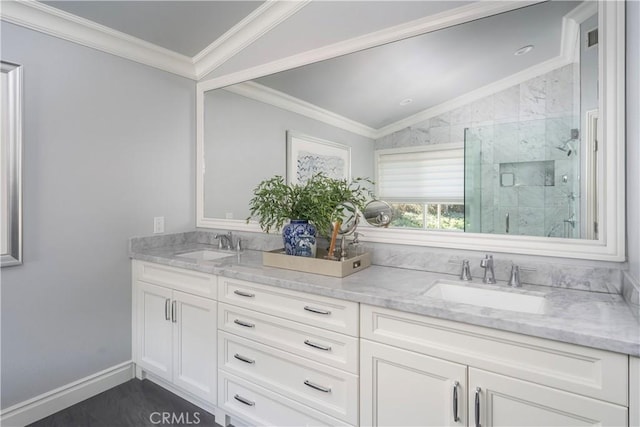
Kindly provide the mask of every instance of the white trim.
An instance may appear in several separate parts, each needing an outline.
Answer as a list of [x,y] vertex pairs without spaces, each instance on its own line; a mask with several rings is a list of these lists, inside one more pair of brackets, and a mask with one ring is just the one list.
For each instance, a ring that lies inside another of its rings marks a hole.
[[251,81],[237,84],[224,88],[224,90],[262,102],[305,116],[371,139],[375,139],[377,134],[376,130],[370,127],[297,98],[255,82]]
[[13,0],[1,2],[0,16],[2,20],[56,37],[118,56],[175,74],[195,80],[203,77],[308,4],[309,0],[284,1],[268,0],[223,35],[192,58],[75,15],[34,0]]
[[21,426],[29,424],[46,417],[132,379],[134,375],[132,361],[127,361],[68,384],[7,408],[2,411],[0,418],[0,424],[7,426]]
[[636,426],[640,425],[640,358],[631,356],[629,358],[629,426]]
[[254,11],[199,53],[193,57],[196,79],[201,79],[268,32],[306,6],[312,0],[280,1],[268,0]]
[[53,36],[141,63],[182,76],[194,79],[195,75],[191,58],[147,42],[88,20],[63,11],[34,0],[3,1],[0,16],[2,20]]
[[198,91],[204,91],[211,90],[250,80],[267,75],[369,48],[444,28],[477,19],[539,3],[543,0],[481,1],[398,25],[319,48],[308,51],[219,77],[204,81],[198,83]]

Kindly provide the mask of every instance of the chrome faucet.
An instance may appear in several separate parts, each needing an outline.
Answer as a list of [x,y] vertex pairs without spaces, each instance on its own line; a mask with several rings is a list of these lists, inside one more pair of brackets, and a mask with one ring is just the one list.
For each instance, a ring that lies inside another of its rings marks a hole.
[[462,269],[460,275],[460,280],[467,281],[471,281],[472,277],[470,272],[470,268],[469,261],[467,260],[463,260],[462,265]]
[[226,234],[215,234],[214,238],[219,240],[218,241],[218,249],[228,250],[232,250],[233,248],[233,239],[232,232],[230,231]]
[[486,255],[484,259],[481,261],[480,266],[485,269],[483,279],[483,283],[488,284],[495,284],[496,282],[494,268],[494,261],[492,255]]
[[520,276],[520,270],[518,265],[512,264],[512,268],[510,278],[508,284],[509,286],[516,287],[520,287],[522,286]]

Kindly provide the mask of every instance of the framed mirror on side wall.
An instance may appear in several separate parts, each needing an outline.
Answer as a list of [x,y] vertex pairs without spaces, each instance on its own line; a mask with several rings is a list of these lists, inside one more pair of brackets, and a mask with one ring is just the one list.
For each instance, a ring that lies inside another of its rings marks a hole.
[[[624,2],[558,1],[535,3],[502,2],[498,4],[474,3],[414,22],[408,39],[407,25],[376,34],[376,48],[365,37],[358,41],[363,48],[344,55],[341,45],[335,45],[335,58],[316,62],[310,54],[198,83],[197,198],[197,226],[260,232],[256,224],[245,222],[253,186],[268,176],[287,174],[286,134],[290,130],[349,148],[352,176],[375,177],[378,197],[392,204],[395,219],[386,230],[372,228],[365,233],[367,241],[615,261],[624,261]],[[324,60],[331,47],[316,53]],[[439,23],[432,32],[434,19]]]
[[0,166],[1,188],[1,210],[0,214],[1,222],[0,228],[1,266],[4,267],[22,264],[22,66],[2,61],[1,66],[0,108],[1,160]]

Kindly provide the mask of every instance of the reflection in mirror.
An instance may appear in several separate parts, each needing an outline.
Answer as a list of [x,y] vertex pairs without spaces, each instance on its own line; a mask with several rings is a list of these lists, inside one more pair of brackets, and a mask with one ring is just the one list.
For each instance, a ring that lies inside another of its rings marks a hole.
[[354,53],[205,93],[204,101],[204,218],[244,219],[253,183],[286,170],[285,131],[293,130],[348,146],[351,150],[352,176],[375,176],[377,197],[392,203],[396,216],[390,227],[552,237],[596,239],[598,210],[593,183],[601,182],[594,174],[601,159],[586,158],[598,132],[593,117],[597,117],[598,48],[597,39],[598,18],[596,2],[558,1],[537,4]]
[[394,209],[386,202],[379,200],[372,200],[365,206],[363,215],[366,221],[371,225],[377,227],[386,227],[390,225],[394,218]]
[[338,206],[336,210],[332,216],[340,224],[338,230],[338,234],[343,235],[350,235],[355,231],[357,226],[359,222],[359,211],[353,203],[349,202],[345,202]]
[[22,264],[22,190],[21,176],[22,164],[21,119],[22,107],[22,68],[18,65],[1,61],[0,114],[1,152],[0,160],[1,190],[1,210],[0,214],[1,224],[0,232],[1,260],[1,267]]

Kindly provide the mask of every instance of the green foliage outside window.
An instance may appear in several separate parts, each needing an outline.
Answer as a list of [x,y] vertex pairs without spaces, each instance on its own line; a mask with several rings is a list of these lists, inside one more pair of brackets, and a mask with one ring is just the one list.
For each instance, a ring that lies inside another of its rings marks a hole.
[[[436,230],[464,230],[464,204],[447,204],[443,203],[439,204],[403,203],[391,203],[394,210],[394,219],[391,224],[392,227],[413,228]],[[425,223],[425,208],[426,210],[426,226]]]

